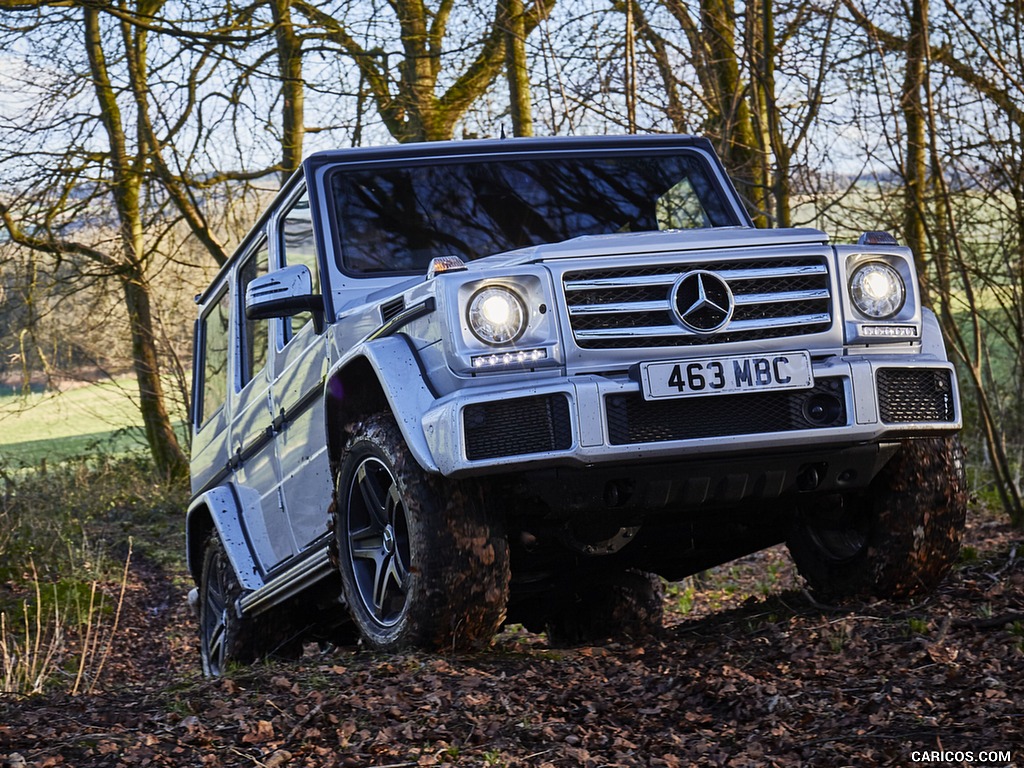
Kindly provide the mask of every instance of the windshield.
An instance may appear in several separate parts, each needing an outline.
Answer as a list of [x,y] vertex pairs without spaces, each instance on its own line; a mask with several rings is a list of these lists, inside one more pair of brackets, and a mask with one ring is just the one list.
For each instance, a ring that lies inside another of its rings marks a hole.
[[678,151],[672,154],[537,157],[531,159],[501,158],[368,169],[335,171],[330,182],[340,241],[340,268],[349,273],[407,272],[425,271],[433,257],[455,255],[467,261],[501,252],[589,235],[737,225],[741,224],[699,154]]

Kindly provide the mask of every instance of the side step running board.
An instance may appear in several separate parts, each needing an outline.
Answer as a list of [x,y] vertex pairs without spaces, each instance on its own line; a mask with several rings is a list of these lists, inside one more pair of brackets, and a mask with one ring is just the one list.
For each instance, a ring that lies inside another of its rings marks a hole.
[[328,549],[325,545],[311,555],[272,579],[260,588],[244,596],[239,600],[238,609],[240,615],[258,615],[282,603],[335,571],[330,561]]

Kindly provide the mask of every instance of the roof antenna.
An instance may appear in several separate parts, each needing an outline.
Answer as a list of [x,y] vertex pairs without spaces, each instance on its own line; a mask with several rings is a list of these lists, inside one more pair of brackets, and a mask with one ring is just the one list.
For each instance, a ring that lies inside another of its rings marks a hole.
[[506,134],[503,122],[500,126],[500,139],[502,140],[506,139]]

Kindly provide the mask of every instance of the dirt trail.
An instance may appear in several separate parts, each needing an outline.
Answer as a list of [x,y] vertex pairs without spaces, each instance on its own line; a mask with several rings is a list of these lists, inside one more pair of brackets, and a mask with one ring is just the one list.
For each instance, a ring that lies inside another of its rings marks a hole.
[[990,519],[970,522],[965,562],[936,594],[912,604],[861,602],[832,607],[816,604],[803,591],[780,550],[771,550],[714,572],[692,590],[673,590],[666,630],[642,646],[608,645],[565,650],[549,649],[541,636],[505,631],[487,653],[385,657],[343,647],[323,654],[311,646],[302,660],[239,670],[226,679],[209,681],[199,677],[192,619],[185,603],[185,583],[140,560],[134,562],[119,641],[105,671],[103,693],[72,698],[58,695],[21,699],[0,696],[0,765],[45,766],[269,766],[663,766],[1024,765],[1024,719],[1018,698],[1024,687],[1024,552],[1021,535]]

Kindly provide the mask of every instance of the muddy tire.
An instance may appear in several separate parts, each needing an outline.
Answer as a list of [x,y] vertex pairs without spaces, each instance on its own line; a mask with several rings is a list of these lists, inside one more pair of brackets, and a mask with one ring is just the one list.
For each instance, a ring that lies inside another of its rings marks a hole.
[[495,520],[490,520],[477,484],[458,483],[425,473],[410,455],[391,414],[377,414],[349,427],[349,437],[336,473],[332,521],[345,601],[364,642],[378,650],[392,650],[409,647],[427,649],[466,649],[486,646],[505,618],[510,576],[508,544]]
[[217,533],[211,533],[205,546],[199,589],[199,626],[201,659],[204,675],[218,678],[234,663],[247,664],[255,660],[257,654],[254,642],[254,627],[252,622],[238,616],[235,606],[242,592]]
[[656,575],[634,570],[576,576],[553,591],[547,606],[545,626],[549,641],[553,646],[565,647],[607,640],[636,642],[655,634],[661,630],[664,607],[664,589],[661,581]]
[[807,510],[799,519],[786,544],[801,574],[815,594],[826,599],[873,595],[885,598],[905,598],[932,590],[943,580],[958,557],[965,520],[967,498],[963,449],[957,437],[907,441],[863,493],[846,495],[828,509]]
[[255,617],[239,616],[236,607],[242,591],[219,538],[215,532],[209,535],[204,551],[198,606],[201,662],[204,674],[209,677],[220,677],[234,664],[249,664],[263,657],[286,659],[298,658],[303,651],[302,633],[296,630],[297,623],[283,608]]

